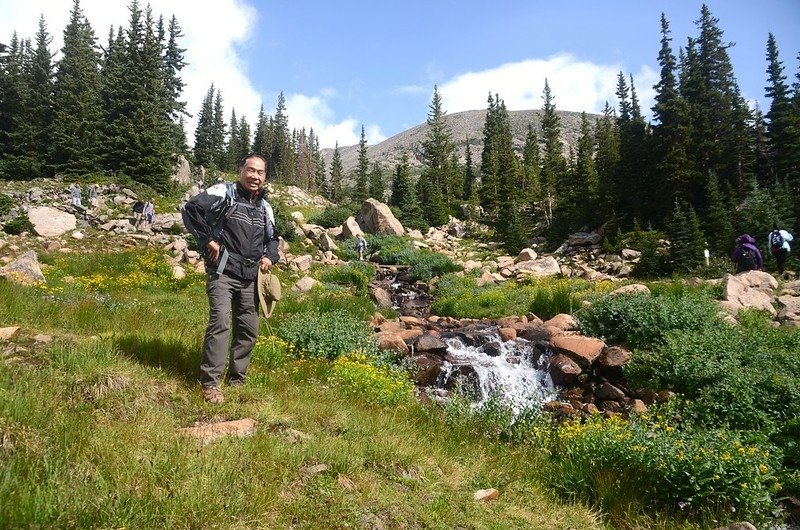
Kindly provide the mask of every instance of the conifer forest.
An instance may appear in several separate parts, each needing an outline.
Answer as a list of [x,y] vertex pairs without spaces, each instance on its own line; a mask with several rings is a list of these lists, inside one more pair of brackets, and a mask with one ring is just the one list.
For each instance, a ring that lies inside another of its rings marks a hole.
[[[671,270],[691,269],[707,244],[713,252],[728,253],[737,233],[754,233],[762,240],[775,223],[796,234],[800,228],[800,57],[795,49],[781,53],[773,35],[765,36],[764,85],[768,108],[751,107],[740,93],[722,27],[706,5],[696,21],[696,35],[681,43],[673,40],[668,19],[662,14],[658,60],[660,70],[651,122],[644,117],[633,76],[618,72],[615,101],[608,101],[602,116],[583,114],[578,144],[564,148],[557,105],[558,96],[544,82],[541,126],[530,126],[521,151],[515,148],[502,94],[489,94],[480,155],[474,157],[468,145],[465,160],[456,156],[456,141],[446,123],[441,97],[435,86],[428,112],[428,132],[415,155],[425,163],[414,175],[405,159],[389,170],[368,159],[363,126],[356,170],[345,174],[337,145],[330,165],[325,165],[314,129],[290,129],[283,93],[271,114],[263,109],[253,118],[224,107],[224,95],[212,83],[199,109],[187,109],[180,72],[186,65],[180,21],[153,17],[150,7],[131,1],[128,22],[100,37],[74,0],[60,51],[52,49],[46,18],[41,17],[36,35],[0,35],[0,180],[26,180],[57,175],[107,175],[134,180],[162,193],[169,191],[171,166],[178,153],[208,171],[232,172],[243,153],[258,152],[269,158],[269,178],[321,194],[336,203],[357,205],[370,196],[389,202],[406,226],[420,227],[444,225],[450,214],[485,221],[509,251],[520,250],[535,236],[543,236],[555,248],[569,232],[598,229],[610,240],[622,233],[640,231],[667,237],[683,249],[672,257]],[[190,145],[184,121],[196,113],[197,127]]]

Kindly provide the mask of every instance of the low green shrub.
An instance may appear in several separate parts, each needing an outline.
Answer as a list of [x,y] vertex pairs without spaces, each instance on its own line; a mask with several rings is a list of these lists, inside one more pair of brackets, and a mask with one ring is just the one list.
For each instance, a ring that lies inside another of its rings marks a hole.
[[611,510],[617,505],[634,501],[642,508],[678,514],[694,519],[749,520],[757,524],[771,519],[776,508],[773,497],[781,487],[775,473],[780,466],[775,448],[762,439],[747,437],[729,430],[679,430],[665,423],[663,418],[605,419],[597,415],[582,423],[540,425],[542,439],[550,452],[552,485],[560,490]]
[[374,275],[374,269],[372,265],[361,262],[352,262],[347,264],[339,265],[326,269],[322,272],[321,279],[323,282],[354,287],[356,291],[361,294],[366,294],[368,285]]
[[16,201],[9,196],[3,193],[0,193],[0,216],[4,216],[4,215],[8,214],[16,203]]
[[601,337],[608,343],[622,343],[632,348],[639,347],[648,347],[664,343],[666,334],[671,331],[681,330],[690,331],[701,331],[718,323],[717,306],[711,299],[702,294],[687,291],[676,294],[655,295],[645,294],[637,294],[612,297],[608,296],[599,299],[587,308],[582,308],[575,314],[581,330],[585,335]]
[[299,237],[294,227],[295,224],[293,219],[291,218],[289,209],[281,204],[276,205],[272,204],[275,218],[275,226],[277,234],[287,241],[290,242],[296,241]]
[[332,360],[356,350],[366,354],[377,354],[377,348],[371,331],[364,322],[356,319],[346,313],[334,312],[321,313],[317,311],[309,311],[294,315],[290,318],[283,320],[277,330],[277,336],[293,345],[295,353],[302,358],[326,358]]
[[800,331],[782,328],[773,328],[768,317],[756,311],[742,311],[739,316],[740,326],[732,326],[722,323],[699,332],[678,330],[666,334],[664,344],[650,352],[636,352],[632,362],[626,369],[626,375],[633,384],[674,390],[682,396],[680,415],[695,424],[713,427],[726,426],[737,429],[761,431],[785,452],[787,467],[800,470],[800,374]]
[[344,206],[334,205],[326,208],[311,216],[307,221],[311,224],[315,224],[327,228],[331,228],[340,226],[345,222],[348,217],[356,215],[352,208]]
[[4,232],[11,235],[18,235],[24,232],[33,232],[33,226],[28,217],[24,212],[23,214],[6,222],[3,227]]
[[374,254],[376,260],[381,264],[396,265],[409,265],[409,275],[411,281],[421,280],[428,281],[435,276],[440,276],[446,273],[461,270],[460,266],[455,263],[447,256],[427,249],[420,249],[413,246],[405,239],[398,236],[381,235],[381,236],[367,236],[369,252]]

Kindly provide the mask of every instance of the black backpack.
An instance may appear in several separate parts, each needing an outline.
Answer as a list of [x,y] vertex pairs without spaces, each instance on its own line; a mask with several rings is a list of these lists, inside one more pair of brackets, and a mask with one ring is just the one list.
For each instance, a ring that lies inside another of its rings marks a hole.
[[144,202],[140,201],[138,201],[134,204],[133,209],[133,213],[142,213],[144,208]]
[[739,269],[743,271],[752,270],[756,268],[757,262],[755,254],[753,250],[747,247],[743,247],[740,255],[739,262]]
[[778,230],[774,230],[770,235],[770,247],[773,254],[777,253],[782,248],[784,241],[782,236]]

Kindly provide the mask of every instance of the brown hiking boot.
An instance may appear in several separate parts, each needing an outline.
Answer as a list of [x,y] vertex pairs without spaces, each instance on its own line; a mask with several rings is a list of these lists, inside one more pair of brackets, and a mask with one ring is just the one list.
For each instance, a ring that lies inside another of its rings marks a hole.
[[215,385],[201,385],[201,392],[204,399],[207,402],[215,404],[219,404],[224,402],[224,396],[220,389]]

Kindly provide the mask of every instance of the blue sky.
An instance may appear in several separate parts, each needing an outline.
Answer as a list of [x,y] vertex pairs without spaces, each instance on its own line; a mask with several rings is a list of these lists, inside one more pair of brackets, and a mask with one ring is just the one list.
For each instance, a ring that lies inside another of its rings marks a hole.
[[[227,116],[232,108],[254,122],[260,103],[272,114],[280,91],[285,93],[291,127],[314,127],[324,147],[356,144],[363,123],[370,145],[425,121],[434,84],[439,86],[447,113],[485,108],[488,91],[499,93],[510,110],[541,108],[544,77],[548,78],[558,110],[599,112],[607,100],[613,104],[617,71],[632,74],[645,112],[652,104],[652,86],[658,79],[659,21],[662,10],[671,24],[674,51],[699,33],[694,21],[700,17],[701,0],[640,0],[496,1],[388,0],[384,2],[295,0],[152,0],[152,9],[168,17],[175,13],[184,30],[189,66],[184,72],[188,108],[195,113],[212,81],[221,89]],[[800,0],[711,0],[706,2],[728,41],[737,43],[729,51],[743,96],[764,106],[767,33],[774,32],[790,84],[800,67]],[[33,36],[40,12],[44,14],[57,49],[70,7],[68,0],[0,0],[0,41],[7,41],[15,28],[22,36]],[[126,25],[128,0],[82,0],[81,4],[102,43],[110,25]]]

